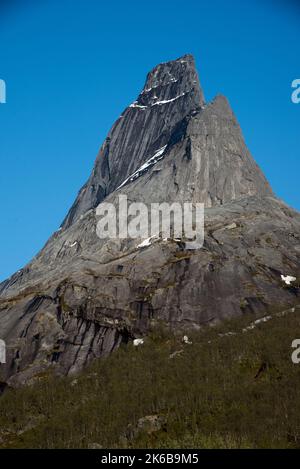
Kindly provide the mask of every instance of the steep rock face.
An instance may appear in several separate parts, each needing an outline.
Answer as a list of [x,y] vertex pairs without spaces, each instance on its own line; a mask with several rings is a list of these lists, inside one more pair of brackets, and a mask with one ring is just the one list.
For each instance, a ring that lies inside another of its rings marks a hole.
[[186,55],[180,59],[159,65],[148,74],[145,85],[137,100],[127,108],[113,126],[101,148],[92,173],[89,179],[80,191],[76,200],[63,223],[64,228],[68,227],[89,209],[94,208],[126,178],[140,166],[154,153],[155,149],[162,147],[167,143],[174,126],[193,110],[201,108],[204,104],[204,98],[200,88],[197,73],[195,69],[194,60],[191,55]]
[[[186,57],[156,67],[148,76],[144,90],[115,124],[100,151],[91,177],[79,194],[61,229],[51,237],[41,252],[22,270],[0,285],[0,337],[7,342],[7,364],[3,370],[3,378],[13,384],[22,383],[41,371],[50,367],[62,373],[72,373],[79,370],[93,359],[109,353],[121,344],[145,333],[161,320],[175,328],[199,327],[203,324],[246,312],[262,313],[275,305],[283,307],[297,303],[299,294],[297,286],[288,286],[281,280],[281,274],[299,276],[300,244],[300,215],[277,199],[245,146],[239,126],[226,99],[220,96],[208,105],[204,103],[192,57]],[[96,234],[97,217],[95,208],[101,201],[117,203],[119,194],[127,195],[130,201],[146,202],[203,202],[205,206],[205,240],[203,248],[195,251],[188,250],[183,240],[155,240],[144,247],[140,247],[140,239],[100,240]]]
[[[170,137],[158,163],[143,171],[136,171],[133,180],[126,178],[118,192],[124,192],[124,186],[131,185],[127,189],[129,199],[146,202],[181,201],[202,202],[207,207],[217,206],[242,197],[254,195],[266,196],[272,195],[272,191],[264,176],[251,156],[243,140],[240,128],[226,98],[218,96],[212,103],[186,117],[176,125]],[[138,179],[144,175],[142,183]]]

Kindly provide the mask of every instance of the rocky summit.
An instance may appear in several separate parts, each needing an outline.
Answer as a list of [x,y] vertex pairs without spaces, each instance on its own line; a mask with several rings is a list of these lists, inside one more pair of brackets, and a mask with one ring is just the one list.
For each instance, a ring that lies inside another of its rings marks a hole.
[[[249,313],[261,315],[275,306],[285,308],[299,303],[300,253],[300,214],[277,198],[246,147],[239,125],[225,96],[218,96],[210,103],[205,102],[192,55],[186,55],[176,60],[160,64],[148,74],[144,88],[134,102],[127,107],[113,126],[100,149],[91,176],[81,190],[58,231],[53,234],[44,247],[28,265],[0,285],[0,338],[6,342],[6,365],[1,365],[2,381],[14,387],[29,381],[36,375],[50,368],[64,375],[78,372],[95,358],[109,354],[121,344],[146,336],[148,330],[162,323],[182,332],[231,317]],[[103,201],[115,204],[120,194],[124,194],[132,202],[156,203],[169,202],[202,202],[205,206],[205,234],[203,248],[190,250],[184,239],[158,238],[145,243],[135,239],[100,239],[96,234],[97,216],[96,209]]]

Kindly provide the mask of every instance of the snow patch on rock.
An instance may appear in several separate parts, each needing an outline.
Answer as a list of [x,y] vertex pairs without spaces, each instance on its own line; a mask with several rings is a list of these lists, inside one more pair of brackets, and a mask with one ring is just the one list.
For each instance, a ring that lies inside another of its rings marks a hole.
[[272,317],[273,316],[269,315],[258,319],[253,322],[248,326],[241,331],[246,332],[249,330],[253,330],[258,324],[267,322],[268,321],[272,319]]
[[190,341],[187,335],[184,335],[182,340],[184,344],[190,344],[191,346],[192,342],[193,341]]
[[141,248],[142,248],[150,246],[153,242],[153,241],[157,239],[157,236],[156,235],[149,237],[144,240],[136,247]]
[[156,153],[142,165],[133,173],[127,178],[124,180],[120,186],[118,186],[117,190],[124,186],[125,185],[129,182],[132,182],[139,177],[145,172],[149,169],[148,168],[154,165],[163,158],[163,154],[167,146],[168,145],[166,145],[158,149]]
[[139,338],[141,339],[135,339],[133,340],[133,344],[136,348],[136,346],[140,346],[140,345],[144,344],[144,339]]
[[284,276],[285,275],[281,274],[281,278],[283,282],[284,282],[288,285],[291,285],[291,282],[294,282],[296,279],[296,277],[288,275]]

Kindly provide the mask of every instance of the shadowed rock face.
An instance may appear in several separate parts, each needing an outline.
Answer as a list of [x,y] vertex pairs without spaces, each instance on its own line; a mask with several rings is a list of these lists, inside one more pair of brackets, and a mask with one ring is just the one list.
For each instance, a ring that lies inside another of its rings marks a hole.
[[96,160],[92,174],[87,182],[80,191],[77,198],[62,225],[65,228],[69,226],[88,210],[95,207],[109,194],[115,189],[132,173],[154,153],[155,149],[162,147],[167,144],[175,125],[192,111],[204,105],[204,101],[192,55],[187,55],[178,60],[158,65],[148,74],[145,85],[137,100],[127,108],[113,126],[101,148]]
[[[35,374],[50,367],[64,374],[77,372],[94,358],[108,354],[120,345],[144,334],[159,321],[164,321],[172,327],[183,330],[248,312],[261,313],[274,306],[283,308],[298,302],[299,291],[297,286],[288,286],[281,280],[281,274],[299,277],[300,239],[300,215],[277,199],[246,147],[238,124],[226,99],[220,95],[210,104],[205,104],[192,57],[188,55],[177,60],[159,65],[148,74],[145,86],[137,100],[125,110],[112,128],[100,151],[90,178],[82,189],[58,232],[54,233],[40,253],[22,270],[0,285],[0,338],[7,342],[7,363],[3,370],[3,379],[14,385],[30,380]],[[96,234],[97,217],[94,209],[103,200],[116,203],[120,194],[126,195],[130,201],[146,202],[203,202],[205,206],[205,241],[202,249],[190,252],[182,241],[157,240],[148,246],[139,247],[140,240],[100,240]]]

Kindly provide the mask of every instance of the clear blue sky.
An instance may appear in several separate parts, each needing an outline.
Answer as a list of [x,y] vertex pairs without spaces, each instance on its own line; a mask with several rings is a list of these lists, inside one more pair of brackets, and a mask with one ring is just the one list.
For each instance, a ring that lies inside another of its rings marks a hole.
[[89,176],[98,150],[110,127],[126,106],[135,99],[144,82],[146,73],[159,62],[174,59],[186,53],[194,54],[207,101],[219,93],[227,95],[241,125],[248,145],[254,157],[265,173],[277,195],[295,208],[300,209],[299,178],[299,163],[300,153],[299,138],[300,106],[291,102],[291,81],[300,77],[299,47],[300,41],[300,2],[273,0],[179,0],[126,1],[76,0],[0,0],[0,79],[5,79],[7,86],[7,104],[0,104],[0,185],[1,207],[0,252],[0,281],[12,274],[31,259],[60,224],[81,186]]

